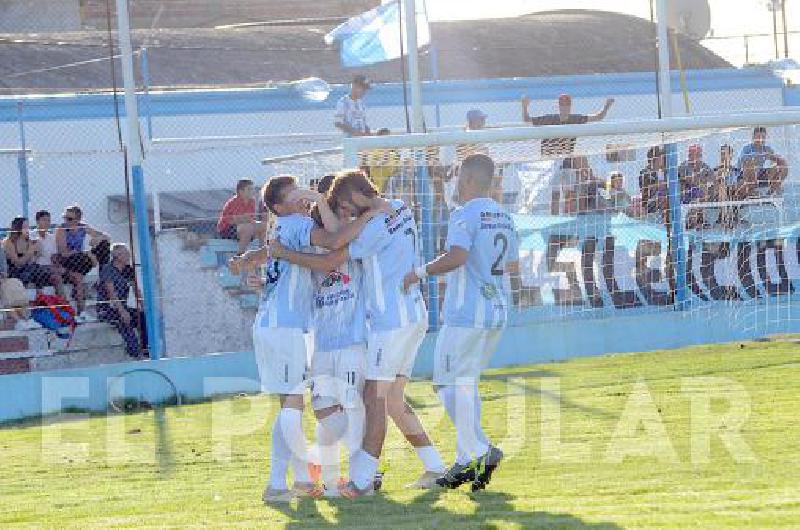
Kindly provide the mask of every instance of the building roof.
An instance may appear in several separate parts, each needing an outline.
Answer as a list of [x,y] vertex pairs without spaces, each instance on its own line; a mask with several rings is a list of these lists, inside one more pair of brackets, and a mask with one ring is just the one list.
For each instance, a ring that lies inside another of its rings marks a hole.
[[[432,23],[439,79],[473,79],[653,71],[655,67],[654,26],[648,21],[627,15],[597,11],[566,10],[532,14],[515,18]],[[333,27],[334,23],[309,23],[305,24],[253,26],[235,29],[193,28],[168,28],[134,31],[134,47],[147,46],[152,86],[167,87],[207,86],[243,86],[315,76],[331,82],[348,82],[355,70],[341,68],[337,48],[324,45],[323,36]],[[97,30],[64,33],[33,35],[0,34],[0,91],[7,93],[102,90],[111,87],[107,33]],[[709,69],[732,67],[728,62],[694,41],[679,37],[683,67],[687,69]],[[396,81],[402,78],[399,60],[359,70],[377,81]],[[424,79],[432,79],[431,48],[423,51],[421,65]]]

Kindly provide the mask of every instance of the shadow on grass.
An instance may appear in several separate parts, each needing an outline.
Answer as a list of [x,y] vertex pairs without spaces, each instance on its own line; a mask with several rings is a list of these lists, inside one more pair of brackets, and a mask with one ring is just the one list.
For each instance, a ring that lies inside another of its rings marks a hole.
[[467,514],[451,512],[448,508],[448,502],[453,503],[452,496],[461,494],[438,489],[428,491],[407,502],[399,502],[383,495],[349,501],[344,499],[326,499],[336,511],[335,521],[326,520],[318,510],[320,505],[315,501],[303,498],[296,511],[279,510],[295,519],[285,527],[291,529],[322,528],[449,528],[460,530],[464,528],[493,528],[499,525],[513,523],[525,528],[568,528],[602,530],[619,529],[617,525],[609,523],[587,523],[572,515],[534,511],[517,510],[511,502],[516,498],[504,492],[486,491],[475,493],[464,492],[474,506],[474,513]]

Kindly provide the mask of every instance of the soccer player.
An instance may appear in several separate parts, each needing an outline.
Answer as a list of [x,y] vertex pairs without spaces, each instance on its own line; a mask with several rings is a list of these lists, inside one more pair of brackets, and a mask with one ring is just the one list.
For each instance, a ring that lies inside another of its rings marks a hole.
[[349,482],[339,490],[342,495],[349,498],[372,494],[373,482],[386,435],[388,413],[422,460],[426,472],[410,487],[431,488],[445,471],[445,466],[413,409],[405,400],[404,391],[412,370],[417,351],[427,331],[427,312],[419,287],[406,291],[403,285],[404,274],[417,265],[417,229],[412,212],[402,201],[382,199],[364,172],[355,170],[346,172],[335,179],[331,197],[339,204],[348,204],[358,213],[390,206],[393,213],[380,215],[370,221],[359,236],[346,248],[324,255],[314,255],[297,252],[280,245],[272,246],[273,255],[316,270],[332,270],[349,259],[361,260],[364,268],[369,324],[367,360],[364,393],[366,416],[365,434],[361,450],[353,457]]
[[[262,390],[279,396],[281,407],[273,425],[272,438],[270,479],[262,497],[265,502],[287,502],[299,495],[318,496],[322,494],[311,480],[308,468],[307,444],[301,422],[304,405],[305,377],[310,352],[306,342],[314,288],[309,270],[275,258],[268,266],[268,282],[265,286],[253,330],[255,354]],[[316,226],[309,214],[310,203],[317,202],[324,216],[334,216],[317,192],[299,189],[293,176],[277,176],[269,180],[262,190],[262,199],[266,207],[277,216],[276,238],[285,247],[297,250],[310,249],[312,245],[335,249],[345,246],[357,236],[375,213],[365,210],[360,218],[333,234]],[[231,261],[231,271],[238,275],[240,268],[248,268],[265,263],[269,258],[269,247],[249,251]],[[294,488],[287,488],[286,476],[290,462],[294,476]]]
[[[318,422],[316,428],[319,465],[326,497],[338,497],[339,461],[339,441],[343,444],[351,460],[361,447],[364,429],[364,409],[362,397],[366,354],[366,310],[363,295],[363,273],[361,262],[349,260],[332,271],[312,272],[315,288],[313,310],[314,351],[310,367],[313,409]],[[319,204],[312,215],[317,225],[334,232],[354,218],[354,211],[347,206],[328,200],[329,208],[337,215],[333,218],[323,220]],[[327,175],[318,183],[319,193],[327,193],[332,186],[334,175]]]
[[428,276],[449,273],[445,292],[443,326],[437,339],[434,357],[434,386],[457,432],[457,454],[455,463],[436,484],[451,489],[471,481],[473,491],[485,488],[503,455],[499,448],[492,446],[480,424],[480,400],[477,383],[500,339],[507,322],[510,291],[517,292],[519,270],[517,237],[512,217],[490,196],[495,169],[492,159],[483,154],[468,156],[462,164],[459,180],[459,197],[463,204],[452,212],[449,223],[445,254],[407,274],[404,281],[407,287],[415,286]]

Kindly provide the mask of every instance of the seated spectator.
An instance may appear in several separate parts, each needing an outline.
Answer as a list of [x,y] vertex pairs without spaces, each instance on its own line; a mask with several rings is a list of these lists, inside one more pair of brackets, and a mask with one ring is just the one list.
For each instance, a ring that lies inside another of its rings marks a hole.
[[575,188],[575,193],[577,196],[578,204],[577,213],[595,213],[605,209],[605,199],[601,193],[604,188],[606,183],[596,177],[589,163],[588,157],[583,156],[573,158],[572,166],[576,173],[577,184]]
[[639,180],[642,206],[646,215],[661,222],[665,221],[668,207],[667,172],[666,155],[663,146],[654,146],[647,150],[647,165],[640,171]]
[[222,239],[238,240],[238,250],[240,254],[246,251],[251,242],[258,237],[261,227],[256,217],[256,201],[254,195],[254,182],[249,179],[240,179],[237,184],[235,195],[228,200],[223,207],[217,226],[218,234]]
[[689,202],[697,202],[707,200],[711,196],[715,181],[714,174],[710,167],[703,160],[703,150],[701,145],[697,144],[691,144],[688,149],[688,155],[687,160],[681,163],[678,168],[678,177],[681,184],[682,192],[692,195]]
[[[733,151],[730,145],[725,144],[720,147],[720,164],[714,169],[715,183],[709,200],[716,202],[727,202],[739,199],[743,185],[742,174],[741,170],[733,165]],[[717,224],[729,229],[734,227],[740,223],[738,206],[724,207],[719,212]]]
[[20,280],[16,278],[9,278],[8,273],[8,262],[3,247],[5,245],[0,245],[0,307],[3,311],[4,315],[14,321],[16,330],[21,331],[28,331],[40,328],[39,324],[30,318],[29,303],[28,296],[24,286]]
[[[362,168],[376,186],[381,193],[385,192],[387,184],[392,177],[400,171],[400,153],[394,149],[375,149],[362,154]],[[390,134],[390,130],[386,128],[381,128],[376,133],[377,136],[385,136]]]
[[40,253],[39,246],[36,241],[31,241],[28,220],[23,217],[17,217],[12,220],[10,233],[2,243],[8,264],[8,277],[19,279],[23,285],[34,284],[37,290],[40,290],[50,282],[50,272],[37,263]]
[[35,241],[39,248],[39,255],[37,259],[37,263],[47,275],[49,282],[55,289],[56,295],[63,296],[63,283],[64,269],[59,262],[58,257],[58,251],[55,234],[51,232],[51,216],[49,212],[43,210],[36,213],[35,218],[37,227],[35,233],[36,237]]
[[615,171],[610,174],[610,178],[607,185],[608,208],[614,212],[619,213],[629,213],[632,204],[632,200],[630,195],[624,187],[624,177],[621,172]]
[[82,222],[82,210],[77,204],[66,208],[63,217],[64,223],[56,229],[55,235],[59,257],[59,262],[66,272],[66,280],[73,285],[72,295],[75,300],[77,314],[76,321],[80,323],[88,321],[88,316],[85,312],[85,304],[86,294],[84,282],[84,277],[96,266],[100,266],[109,262],[110,250],[109,236]]
[[743,172],[745,161],[752,160],[755,166],[756,171],[757,187],[760,195],[772,195],[781,193],[783,184],[788,174],[788,165],[785,159],[774,152],[773,148],[766,144],[767,132],[766,127],[755,127],[753,133],[752,142],[746,145],[741,151],[737,165]]
[[[124,341],[128,355],[134,358],[147,357],[147,335],[145,325],[145,319],[143,313],[137,309],[128,307],[127,303],[135,278],[135,272],[131,263],[131,255],[126,245],[117,242],[111,249],[111,261],[100,268],[99,279],[97,286],[98,296],[98,317],[101,321],[110,323],[120,334]],[[141,298],[137,291],[136,298]]]

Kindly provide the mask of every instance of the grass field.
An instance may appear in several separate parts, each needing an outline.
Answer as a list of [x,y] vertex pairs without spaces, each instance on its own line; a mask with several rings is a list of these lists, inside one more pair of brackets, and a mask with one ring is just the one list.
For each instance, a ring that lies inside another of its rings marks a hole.
[[[383,495],[356,501],[300,500],[280,509],[264,507],[260,500],[267,469],[268,427],[275,409],[269,397],[241,397],[138,414],[19,425],[0,429],[0,526],[149,527],[228,526],[270,528],[531,528],[800,527],[800,344],[779,342],[734,344],[583,359],[490,372],[482,383],[486,430],[508,453],[487,491],[472,495],[466,491],[410,491],[402,487],[422,471],[418,460],[392,427],[387,448],[387,478]],[[410,389],[411,398],[449,462],[453,457],[454,436],[428,383],[418,381]],[[740,429],[735,416],[746,419]]]

